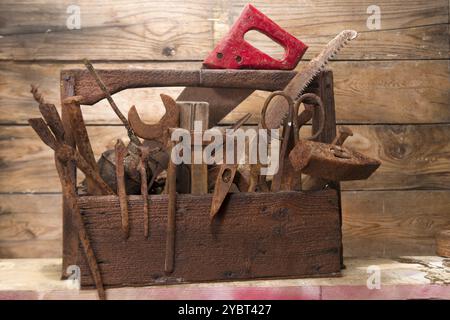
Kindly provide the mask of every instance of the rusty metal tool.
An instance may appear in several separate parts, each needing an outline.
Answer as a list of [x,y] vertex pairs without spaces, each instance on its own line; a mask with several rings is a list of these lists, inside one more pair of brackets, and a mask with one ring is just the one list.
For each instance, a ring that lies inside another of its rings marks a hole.
[[176,102],[169,95],[161,94],[160,96],[166,111],[164,115],[157,124],[147,124],[142,121],[135,107],[131,107],[128,113],[128,120],[131,127],[137,136],[147,140],[155,140],[160,142],[167,146],[170,136],[170,128],[178,127],[180,112]]
[[[260,175],[261,165],[262,164],[252,164],[251,166],[250,164],[249,177],[249,182],[247,192],[256,192],[257,188],[261,185],[263,185],[267,188],[263,188],[266,190],[260,190],[263,191],[269,191],[264,176]],[[261,180],[264,178],[264,181]]]
[[[140,174],[138,167],[140,160],[140,154],[139,147],[132,143],[127,145],[128,153],[125,157],[124,162],[126,193],[129,195],[133,195],[140,194],[141,187]],[[154,181],[162,171],[166,170],[169,159],[169,155],[165,149],[164,145],[157,141],[153,140],[144,140],[141,147],[148,147],[151,149],[159,149],[160,151],[151,154],[148,159],[146,168],[148,180],[150,180],[148,189],[150,189]],[[113,190],[117,190],[117,186],[115,152],[113,148],[102,153],[98,163],[100,174],[105,181],[111,188]]]
[[[244,68],[247,69],[280,69],[288,70],[293,69],[306,51],[308,47],[302,42],[290,34],[249,3],[243,10],[240,16],[235,22],[226,36],[219,42],[211,53],[206,58],[203,63],[207,68],[236,69]],[[261,51],[253,46],[248,42],[244,40],[244,35],[251,30],[256,30],[263,33],[271,39],[279,44],[285,49],[285,53],[282,59],[278,60]]]
[[[288,94],[283,91],[275,91],[267,97],[261,112],[261,127],[268,130],[267,123],[267,109],[272,99],[279,96],[285,99],[288,105],[288,114],[283,121],[282,127],[283,133],[279,158],[279,165],[277,173],[273,177],[271,191],[276,192],[283,190],[295,190],[301,188],[301,174],[295,174],[288,160],[288,155],[290,151],[299,142],[299,129],[312,118],[313,114],[312,106],[318,106],[319,112],[319,127],[316,133],[306,139],[312,140],[322,133],[324,125],[324,117],[325,119],[323,104],[321,100],[317,95],[309,93],[301,96],[295,102]],[[301,103],[308,102],[314,104],[308,104],[304,111],[298,115],[298,111]]]
[[[357,32],[353,30],[344,30],[328,43],[318,56],[309,61],[307,65],[290,80],[290,81],[283,90],[285,94],[295,101],[302,95],[304,91],[317,74],[323,70],[330,59],[334,57],[341,48],[346,45],[348,41],[355,39],[357,36]],[[290,110],[283,99],[274,99],[270,107],[267,112],[267,128],[277,128],[285,115]]]
[[153,175],[149,184],[147,181],[147,164],[151,154],[160,150],[158,147],[154,148],[150,148],[149,146],[139,146],[140,160],[138,165],[138,169],[140,173],[141,179],[141,194],[143,199],[144,221],[144,236],[146,239],[149,235],[149,223],[150,219],[149,214],[148,192],[156,177],[157,173],[153,171]]
[[[87,162],[94,170],[98,172],[98,169],[86,127],[81,110],[80,103],[83,97],[79,96],[73,96],[67,98],[62,101],[62,103],[67,111],[68,117],[72,131],[72,135],[75,141],[76,146],[79,152]],[[101,194],[101,191],[97,188],[95,183],[90,177],[86,177],[87,190],[89,194]]]
[[328,181],[343,181],[367,179],[381,164],[378,160],[370,158],[360,153],[338,145],[329,144],[305,140],[299,140],[289,156],[292,166],[298,171],[311,176],[321,178]]
[[64,141],[65,135],[64,128],[60,117],[54,104],[46,103],[46,102],[43,96],[35,85],[31,85],[31,92],[35,100],[39,105],[39,109],[41,114],[55,136],[59,141]]
[[[95,175],[95,172],[75,150],[62,142],[64,142],[61,138],[60,131],[51,132],[49,128],[51,129],[59,126],[56,121],[53,125],[48,127],[43,118],[28,119],[28,122],[45,144],[46,144],[55,151],[55,162],[63,193],[66,197],[69,206],[74,215],[73,218],[76,224],[78,231],[78,236],[82,245],[88,264],[98,292],[99,298],[103,300],[106,299],[106,296],[100,271],[96,259],[95,254],[91,246],[84,224],[78,204],[74,181],[67,169],[63,164],[70,160],[75,160],[78,166],[80,162],[86,171],[85,174],[89,175],[89,167]],[[106,183],[105,191],[108,191]],[[101,180],[99,180],[99,185],[101,185]]]
[[353,136],[353,131],[349,128],[345,126],[340,126],[338,130],[338,134],[331,144],[333,145],[342,146],[348,137]]
[[115,146],[115,167],[117,183],[117,192],[119,199],[119,203],[121,210],[121,219],[122,229],[126,240],[129,236],[129,218],[127,198],[125,179],[124,159],[128,151],[122,140],[118,139]]
[[114,194],[114,192],[104,181],[99,174],[99,172],[81,155],[79,151],[65,143],[65,133],[62,121],[54,104],[46,103],[42,95],[38,90],[36,86],[32,85],[31,88],[31,92],[34,98],[39,104],[39,109],[45,121],[41,118],[31,119],[30,125],[34,125],[33,129],[38,133],[43,141],[53,149],[58,157],[65,161],[72,159],[80,169],[93,183],[99,194]]
[[103,194],[108,195],[115,195],[114,191],[108,186],[100,176],[97,171],[94,170],[80,154],[77,150],[62,142],[57,140],[48,128],[46,122],[41,118],[28,119],[30,125],[39,136],[44,143],[54,150],[56,155],[62,162],[66,162],[70,160],[75,162],[78,168],[88,177],[92,180]]
[[84,63],[87,69],[91,74],[94,78],[97,84],[104,94],[113,110],[122,122],[127,131],[130,141],[136,145],[141,145],[141,143],[133,131],[132,127],[129,125],[128,121],[122,113],[116,104],[111,95],[111,93],[95,69],[90,61],[84,58]]
[[[261,164],[251,164],[249,172],[249,183],[247,192],[253,192],[257,191],[268,192],[269,190],[265,176],[260,175],[260,171],[262,166]],[[301,189],[301,175],[293,174],[290,162],[286,161],[284,163],[288,173],[285,177],[285,182],[284,187],[288,190]],[[305,109],[297,116],[297,123],[298,131],[300,131],[301,127],[313,118],[315,104],[305,104]],[[317,133],[306,139],[315,139],[320,134],[323,129],[324,121],[324,109],[319,97],[314,97],[312,102],[317,101],[319,109],[319,127]],[[296,103],[294,113],[298,113],[299,106],[302,102],[306,102],[306,100],[312,98],[308,94],[304,94],[302,99]],[[292,100],[288,99],[288,103],[293,104]],[[261,118],[265,118],[264,113]]]
[[[306,45],[283,29],[253,6],[249,4],[244,9],[239,17],[231,28],[229,33],[219,42],[215,48],[206,58],[202,65],[207,68],[232,69],[266,69],[291,70],[295,68],[307,49]],[[216,125],[219,121],[244,100],[253,93],[254,90],[241,87],[235,88],[202,88],[189,86],[185,88],[177,99],[177,101],[201,101],[208,102],[210,107],[210,127]],[[282,59],[278,60],[273,58],[254,47],[244,39],[244,35],[251,30],[257,30],[263,33],[273,40],[281,45],[285,49],[285,53]],[[218,74],[216,78],[221,80],[222,76]],[[241,86],[248,82],[244,81]],[[249,80],[255,81],[255,78]]]
[[[326,185],[330,182],[326,180],[318,177],[306,176],[302,184],[302,190],[307,191],[311,191],[320,190],[326,187]],[[338,134],[332,142],[331,144],[333,145],[342,146],[343,144],[349,136],[353,136],[353,133],[351,129],[345,126],[340,126],[338,130],[339,130]]]
[[100,270],[86,230],[78,203],[74,183],[70,174],[64,166],[60,162],[58,158],[55,162],[62,188],[63,193],[67,196],[67,201],[69,206],[72,210],[74,220],[78,230],[78,236],[84,251],[89,268],[93,279],[96,286],[99,299],[104,300],[106,299],[106,295]]
[[[168,186],[168,214],[167,218],[166,239],[165,264],[165,273],[169,274],[173,272],[174,268],[175,256],[175,246],[176,224],[176,166],[174,162],[170,160],[168,165],[166,185]],[[174,143],[170,141],[170,151],[171,153],[174,146]]]
[[[224,162],[221,166],[216,179],[210,212],[210,216],[211,220],[215,217],[223,203],[226,196],[229,192],[232,185],[238,167],[238,163],[228,164]],[[238,130],[251,116],[250,112],[240,119],[233,125],[232,130]]]
[[141,181],[141,193],[143,201],[144,224],[144,236],[146,239],[149,235],[149,217],[148,196],[148,187],[147,180],[146,161],[145,156],[142,152],[138,167],[139,173],[140,171]]

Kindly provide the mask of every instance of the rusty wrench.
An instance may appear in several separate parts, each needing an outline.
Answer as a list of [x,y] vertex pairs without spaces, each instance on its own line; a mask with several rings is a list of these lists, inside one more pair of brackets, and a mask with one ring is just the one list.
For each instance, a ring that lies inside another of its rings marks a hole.
[[170,133],[168,129],[178,127],[179,121],[179,108],[176,103],[169,95],[161,94],[160,96],[164,105],[166,112],[159,122],[155,124],[147,124],[142,121],[134,105],[131,107],[128,113],[128,121],[131,127],[137,136],[147,140],[156,140],[160,142],[167,147]]

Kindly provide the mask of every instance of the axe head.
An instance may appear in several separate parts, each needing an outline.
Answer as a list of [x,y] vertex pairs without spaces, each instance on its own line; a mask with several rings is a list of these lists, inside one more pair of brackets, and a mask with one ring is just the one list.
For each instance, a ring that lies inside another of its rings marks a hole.
[[[305,44],[287,32],[253,6],[248,4],[232,27],[228,34],[222,39],[204,61],[203,64],[206,68],[219,69],[271,69],[290,70],[294,69],[308,48]],[[250,30],[256,30],[264,34],[282,46],[285,50],[285,54],[281,60],[275,59],[256,48],[244,40],[244,35]]]

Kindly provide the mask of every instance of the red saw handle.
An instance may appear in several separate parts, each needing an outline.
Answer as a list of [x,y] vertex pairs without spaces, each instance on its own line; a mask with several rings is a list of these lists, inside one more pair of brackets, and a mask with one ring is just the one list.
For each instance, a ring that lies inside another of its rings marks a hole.
[[[218,44],[215,48],[208,56],[203,63],[206,68],[231,69],[273,69],[290,70],[295,68],[301,58],[308,48],[305,44],[287,32],[253,6],[248,4],[243,11],[229,32]],[[285,56],[280,60],[275,59],[256,48],[244,40],[244,34],[250,30],[256,30],[264,34],[279,44],[285,49]]]

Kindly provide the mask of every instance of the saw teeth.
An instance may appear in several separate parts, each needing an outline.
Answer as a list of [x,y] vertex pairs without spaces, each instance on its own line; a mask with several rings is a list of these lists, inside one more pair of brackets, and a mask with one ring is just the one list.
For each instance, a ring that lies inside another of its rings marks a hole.
[[319,62],[320,60],[324,60],[321,65],[317,68],[316,72],[313,72],[309,80],[305,82],[304,87],[300,88],[297,94],[297,100],[306,88],[312,81],[315,76],[323,70],[330,60],[334,58],[340,50],[342,48],[350,41],[356,38],[358,34],[355,30],[344,30],[336,37],[328,43],[331,48],[335,47],[333,51],[322,53],[317,57],[313,58],[311,62]]

